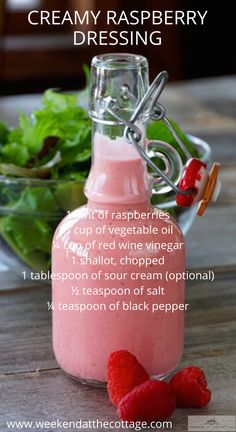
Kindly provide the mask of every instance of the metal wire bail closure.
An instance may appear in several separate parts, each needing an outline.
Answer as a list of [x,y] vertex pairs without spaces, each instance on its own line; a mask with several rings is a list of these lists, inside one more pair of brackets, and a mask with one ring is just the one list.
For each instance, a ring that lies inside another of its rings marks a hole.
[[[177,186],[180,179],[183,167],[181,158],[176,150],[168,144],[162,141],[150,141],[146,140],[146,144],[145,149],[139,144],[142,137],[141,131],[139,129],[136,122],[141,118],[146,121],[148,119],[163,120],[170,131],[177,140],[180,146],[188,158],[189,153],[174,129],[166,117],[165,108],[157,102],[163,90],[168,78],[168,73],[164,71],[157,76],[140,102],[134,112],[129,121],[125,120],[120,116],[119,111],[114,100],[107,100],[107,111],[120,123],[126,126],[124,132],[124,137],[128,143],[132,143],[142,158],[152,170],[151,173],[153,177],[153,194],[163,194],[172,190],[182,195],[186,195],[190,191],[182,191]],[[153,163],[153,158],[157,164]]]

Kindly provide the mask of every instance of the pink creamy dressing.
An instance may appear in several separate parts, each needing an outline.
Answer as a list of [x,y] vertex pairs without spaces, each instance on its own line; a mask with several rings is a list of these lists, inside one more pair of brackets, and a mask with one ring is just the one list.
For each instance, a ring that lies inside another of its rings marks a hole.
[[[150,212],[159,212],[150,206],[147,193],[150,183],[145,167],[135,149],[121,138],[110,140],[95,133],[94,146],[94,163],[85,188],[88,199],[88,205],[80,208],[67,215],[57,228],[53,242],[61,247],[53,249],[52,271],[72,273],[78,272],[90,274],[99,272],[119,274],[119,279],[105,280],[104,276],[99,280],[86,279],[80,280],[68,280],[63,283],[59,280],[53,280],[53,302],[73,304],[78,303],[106,304],[107,311],[64,311],[57,308],[53,311],[53,341],[56,358],[60,366],[68,373],[78,378],[106,381],[107,360],[112,351],[125,349],[133,353],[144,366],[150,375],[164,375],[176,367],[180,360],[183,348],[184,320],[184,311],[166,314],[162,311],[127,311],[123,310],[109,311],[109,305],[118,301],[129,303],[184,303],[184,282],[166,281],[164,276],[166,271],[175,273],[185,271],[184,249],[167,253],[162,250],[148,249],[147,244],[151,242],[183,242],[182,233],[173,219],[165,220],[151,218]],[[132,234],[122,237],[107,228],[104,235],[94,233],[97,226],[102,227],[105,223],[107,227],[141,227],[145,225],[159,228],[159,234]],[[129,288],[132,294],[111,296],[72,295],[72,287],[83,288]],[[86,249],[85,244],[94,240],[97,244],[103,242],[112,243],[131,242],[142,243],[142,249],[121,250],[118,246],[114,249],[92,250]],[[165,264],[145,267],[132,264],[122,266],[119,262],[122,257],[160,257],[165,254]],[[118,265],[80,265],[80,257],[97,257],[102,255],[106,258],[114,257]],[[112,212],[130,212],[134,211],[147,212],[147,219],[119,220],[112,218]],[[143,285],[145,289],[163,287],[166,295],[148,295],[138,296],[133,294],[133,290]],[[81,234],[86,226],[92,228],[93,233],[89,238],[84,234],[77,235],[79,226]],[[99,210],[109,210],[109,217],[105,221],[98,218]],[[173,226],[173,233],[165,235],[160,232],[163,226]],[[152,273],[163,273],[163,281],[152,278]],[[145,279],[145,274],[151,275],[149,279]],[[121,273],[126,274],[126,278],[122,279]],[[89,217],[93,212],[94,218]]]

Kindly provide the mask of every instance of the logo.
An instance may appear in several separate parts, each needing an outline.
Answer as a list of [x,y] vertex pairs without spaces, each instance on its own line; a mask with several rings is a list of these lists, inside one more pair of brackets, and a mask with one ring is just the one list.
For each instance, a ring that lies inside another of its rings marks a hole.
[[188,418],[188,431],[191,432],[236,432],[236,417],[231,415],[227,416],[228,415],[189,415]]

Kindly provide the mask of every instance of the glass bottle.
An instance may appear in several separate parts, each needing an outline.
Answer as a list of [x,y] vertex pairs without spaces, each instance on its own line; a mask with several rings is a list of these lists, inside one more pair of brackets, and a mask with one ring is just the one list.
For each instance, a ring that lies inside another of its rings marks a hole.
[[[89,203],[67,215],[58,226],[54,236],[52,255],[52,300],[54,305],[53,316],[53,340],[54,352],[58,363],[69,375],[83,382],[100,385],[106,381],[107,360],[110,354],[117,350],[127,350],[135,355],[151,376],[163,377],[176,367],[182,356],[184,328],[184,310],[180,308],[174,312],[168,309],[174,304],[178,306],[184,303],[184,281],[168,280],[167,274],[182,273],[185,268],[184,241],[182,232],[171,216],[151,206],[150,201],[153,180],[135,147],[123,137],[125,125],[115,120],[108,108],[111,99],[120,117],[127,121],[148,89],[148,64],[144,57],[127,54],[106,54],[93,58],[91,73],[90,114],[93,120],[93,157],[91,170],[84,189]],[[142,135],[141,145],[145,148],[145,112],[136,121]]]

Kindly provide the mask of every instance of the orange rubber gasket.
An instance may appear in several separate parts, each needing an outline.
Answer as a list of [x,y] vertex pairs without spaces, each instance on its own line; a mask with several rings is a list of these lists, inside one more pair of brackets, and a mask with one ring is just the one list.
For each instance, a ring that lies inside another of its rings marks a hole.
[[198,206],[198,210],[197,213],[200,217],[201,216],[203,215],[211,200],[216,184],[220,167],[220,163],[214,163],[209,174],[209,178],[203,197]]

